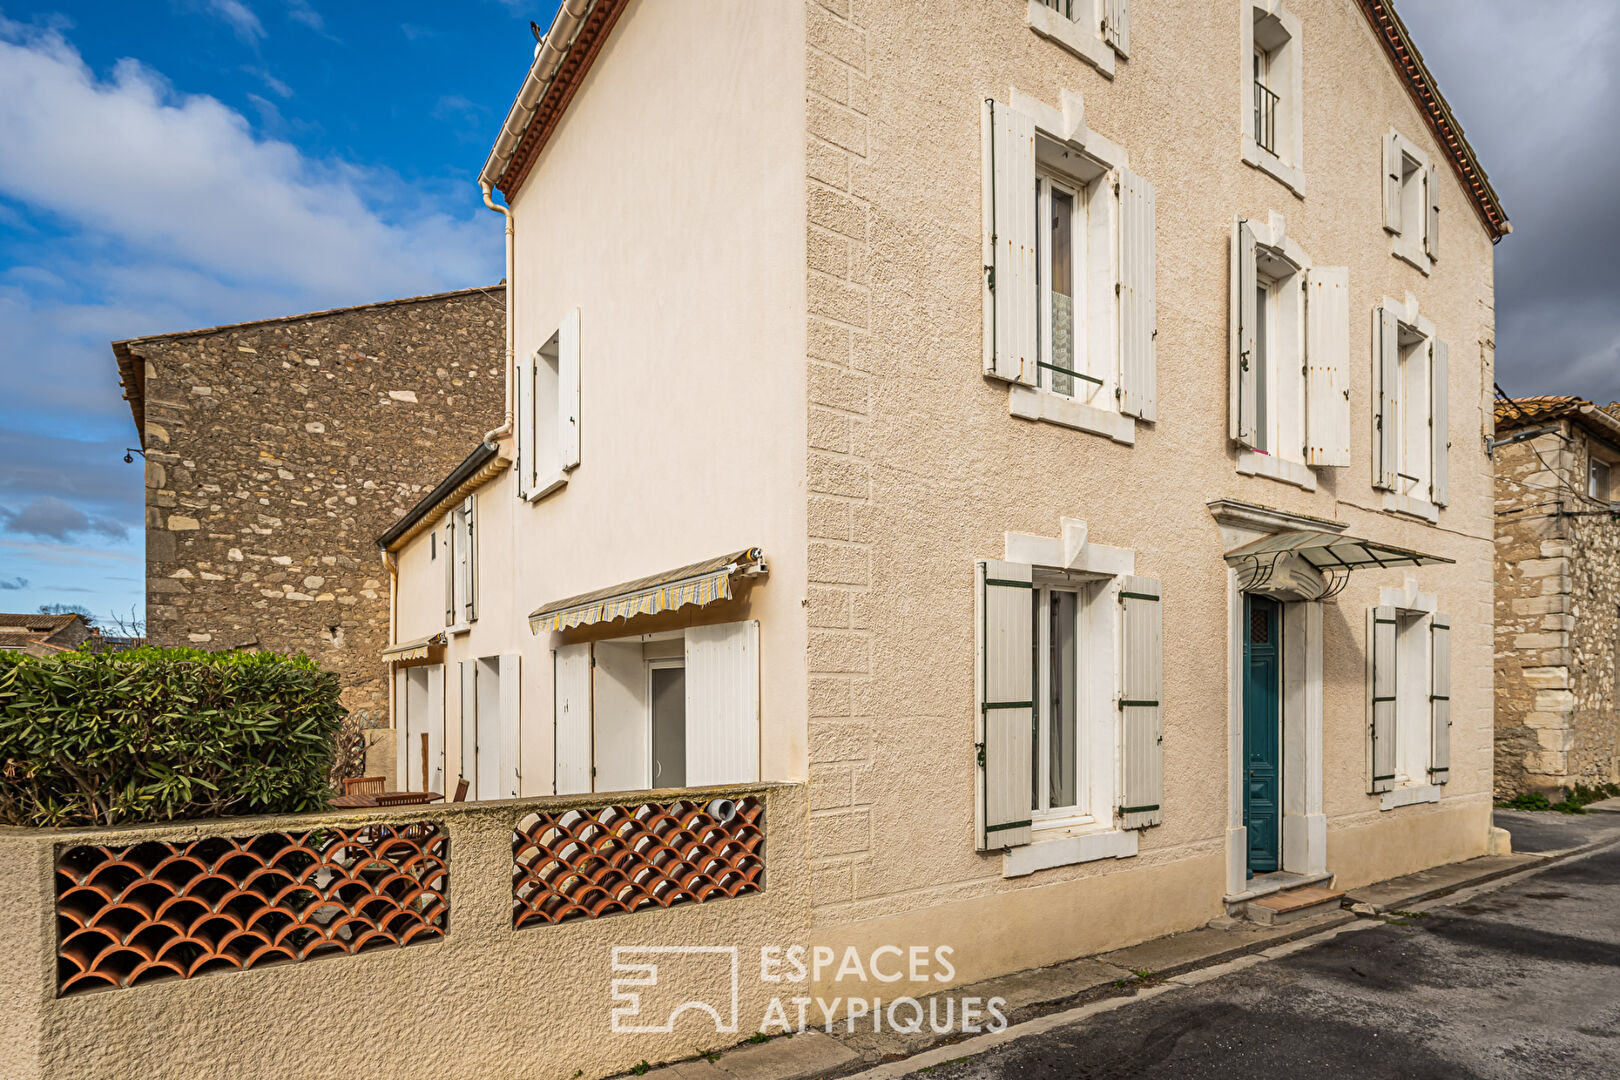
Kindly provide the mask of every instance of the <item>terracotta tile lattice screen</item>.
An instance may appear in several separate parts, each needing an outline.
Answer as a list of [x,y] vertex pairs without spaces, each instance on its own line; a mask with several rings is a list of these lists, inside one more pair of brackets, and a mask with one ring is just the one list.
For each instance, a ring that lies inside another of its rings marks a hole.
[[84,845],[64,849],[57,860],[58,980],[62,994],[95,988],[125,987],[162,978],[188,978],[203,974],[432,940],[445,934],[448,911],[448,839],[438,823],[265,834],[247,838],[211,837],[184,843],[148,842],[122,848]]
[[764,804],[758,797],[737,800],[735,817],[722,823],[708,810],[711,804],[685,801],[634,804],[526,815],[513,833],[513,921],[515,927],[597,918],[608,914],[730,898],[762,889],[764,881]]

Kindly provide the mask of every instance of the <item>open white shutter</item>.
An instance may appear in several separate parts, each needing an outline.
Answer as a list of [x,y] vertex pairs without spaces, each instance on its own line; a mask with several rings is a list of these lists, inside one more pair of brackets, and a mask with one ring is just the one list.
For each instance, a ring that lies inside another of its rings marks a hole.
[[554,790],[556,794],[588,793],[593,790],[593,774],[591,678],[591,647],[589,643],[562,646],[554,650],[554,719],[555,743]]
[[468,495],[464,504],[465,549],[464,554],[466,595],[464,601],[466,618],[469,623],[477,620],[477,596],[478,592],[477,563],[476,496]]
[[1451,715],[1450,702],[1451,674],[1450,616],[1438,614],[1433,617],[1431,627],[1432,650],[1431,655],[1431,761],[1429,771],[1430,783],[1443,784],[1449,781],[1450,737]]
[[[443,793],[445,777],[444,768],[445,692],[444,682],[445,665],[436,664],[427,668],[428,701],[427,706],[428,715],[426,726],[428,755],[426,789]],[[420,756],[421,750],[419,745],[414,751]]]
[[1383,194],[1384,228],[1391,232],[1398,233],[1402,231],[1402,200],[1401,196],[1403,159],[1398,136],[1392,132],[1383,138]]
[[1426,177],[1427,215],[1425,235],[1425,250],[1430,257],[1437,259],[1440,253],[1440,216],[1438,170],[1432,165],[1428,168]]
[[581,388],[580,365],[580,310],[576,307],[568,312],[558,329],[558,374],[557,425],[561,466],[567,472],[580,464],[580,417]]
[[470,796],[475,799],[491,797],[477,789],[476,763],[477,759],[477,660],[462,660],[459,665],[461,713],[460,720],[460,777],[468,780],[470,785]]
[[987,851],[1030,843],[1032,836],[1033,649],[1032,568],[1029,564],[982,560],[977,563],[976,684],[979,710],[977,753],[979,767],[977,811],[976,850]]
[[1159,580],[1126,575],[1122,583],[1122,687],[1120,700],[1123,771],[1119,808],[1122,829],[1140,828],[1161,823],[1163,782],[1162,755],[1162,589]]
[[1103,31],[1105,39],[1121,56],[1129,57],[1129,0],[1104,0],[1104,10]]
[[445,574],[444,584],[445,626],[454,625],[456,620],[455,599],[455,587],[457,568],[454,515],[450,515],[444,528],[440,554],[444,562]]
[[1439,506],[1446,506],[1449,500],[1448,479],[1449,421],[1448,392],[1448,347],[1446,341],[1435,339],[1432,345],[1431,368],[1431,501]]
[[688,786],[751,782],[759,778],[759,622],[748,621],[688,628],[685,633],[686,754],[686,782]]
[[500,754],[501,797],[517,797],[520,793],[519,753],[520,749],[520,706],[519,654],[508,653],[500,655],[498,663],[501,743]]
[[1229,382],[1229,435],[1243,446],[1255,446],[1258,437],[1255,365],[1257,303],[1256,242],[1252,229],[1241,219],[1236,222],[1233,233],[1231,285],[1235,293],[1231,315],[1233,322]]
[[535,466],[535,451],[533,445],[534,422],[533,403],[534,357],[531,355],[521,360],[514,357],[517,399],[514,418],[517,485],[519,498],[526,499],[534,486]]
[[1121,245],[1120,256],[1121,288],[1120,292],[1121,412],[1150,421],[1156,419],[1156,271],[1155,194],[1153,184],[1129,170],[1120,170]]
[[1398,424],[1399,377],[1399,342],[1397,317],[1392,311],[1378,306],[1372,313],[1373,387],[1371,398],[1373,411],[1371,433],[1372,439],[1373,487],[1389,490],[1395,490],[1399,460],[1400,434]]
[[1317,267],[1307,271],[1307,388],[1306,463],[1313,466],[1344,467],[1350,465],[1349,338],[1348,267]]
[[1396,743],[1397,676],[1396,645],[1397,615],[1395,607],[1379,606],[1369,610],[1368,633],[1368,690],[1370,702],[1370,716],[1368,734],[1368,771],[1370,792],[1377,793],[1391,790],[1396,776]]
[[986,100],[983,108],[984,180],[984,245],[985,331],[984,370],[986,375],[1032,386],[1037,383],[1037,258],[1034,124],[1032,118],[1004,104]]
[[409,736],[408,669],[396,665],[393,674],[394,684],[393,723],[396,763],[395,784],[399,790],[408,790],[409,765],[408,750]]

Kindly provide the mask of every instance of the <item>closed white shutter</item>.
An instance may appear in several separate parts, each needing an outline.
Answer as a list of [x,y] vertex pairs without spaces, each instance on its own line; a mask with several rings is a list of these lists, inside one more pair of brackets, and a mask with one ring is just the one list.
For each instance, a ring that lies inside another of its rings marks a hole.
[[559,647],[554,652],[554,721],[555,743],[554,790],[556,794],[588,793],[593,790],[593,774],[591,684],[591,645],[585,643]]
[[1448,475],[1449,426],[1448,387],[1448,347],[1446,341],[1435,339],[1432,346],[1431,369],[1431,436],[1432,444],[1431,467],[1431,499],[1437,506],[1446,506],[1449,500]]
[[1037,381],[1037,258],[1034,124],[1031,117],[1000,103],[986,101],[983,109],[984,175],[984,235],[985,331],[984,370],[988,376],[1033,386]]
[[1450,616],[1438,614],[1433,617],[1431,629],[1432,648],[1431,657],[1431,761],[1429,771],[1430,783],[1445,784],[1449,779],[1451,709],[1450,704],[1451,674]]
[[478,549],[476,523],[476,497],[469,494],[464,503],[464,528],[465,550],[463,554],[463,560],[465,568],[464,577],[466,593],[464,600],[466,618],[469,623],[477,620],[477,553]]
[[983,560],[977,562],[976,681],[979,717],[977,751],[979,769],[977,810],[976,849],[985,851],[1026,844],[1032,839],[1033,644],[1032,567],[1028,564]]
[[1233,321],[1229,383],[1229,435],[1243,446],[1255,446],[1258,438],[1255,365],[1257,303],[1256,240],[1246,221],[1238,220],[1234,228],[1232,248],[1232,287],[1235,293],[1231,316]]
[[1403,228],[1401,187],[1403,159],[1397,134],[1391,132],[1383,138],[1383,194],[1384,226],[1388,231],[1399,233]]
[[1129,0],[1105,0],[1103,30],[1106,41],[1122,56],[1129,57]]
[[1123,772],[1119,806],[1122,829],[1140,828],[1161,823],[1163,783],[1162,754],[1162,589],[1159,580],[1126,575],[1122,582],[1122,688],[1120,701]]
[[460,777],[468,780],[470,785],[470,797],[474,799],[490,797],[488,793],[479,790],[477,779],[477,660],[464,660],[459,663],[461,713],[460,720],[461,745],[460,760]]
[[580,464],[581,375],[580,370],[580,311],[577,307],[569,310],[558,329],[558,410],[557,425],[561,465],[564,471],[571,470]]
[[686,784],[692,786],[758,781],[759,772],[759,622],[749,621],[688,628],[685,633],[686,750]]
[[1397,707],[1396,608],[1388,606],[1378,606],[1369,611],[1368,634],[1368,690],[1370,701],[1370,718],[1368,734],[1368,760],[1369,790],[1373,793],[1388,791],[1393,787],[1396,774],[1396,711]]
[[1435,166],[1430,165],[1427,171],[1426,181],[1427,207],[1427,217],[1425,235],[1425,250],[1430,257],[1437,259],[1440,253],[1440,217],[1438,172]]
[[1155,192],[1152,184],[1129,170],[1120,171],[1121,244],[1120,343],[1121,352],[1120,412],[1150,421],[1156,419],[1156,271]]
[[1344,467],[1350,464],[1349,340],[1350,330],[1348,267],[1316,267],[1307,272],[1307,432],[1306,463],[1313,466]]
[[444,581],[445,625],[454,625],[456,612],[455,586],[457,570],[454,518],[453,513],[448,519],[443,531],[443,542],[440,554],[444,561],[445,577]]
[[500,797],[517,797],[520,793],[520,679],[520,654],[508,653],[500,655],[498,663],[500,718]]
[[[443,663],[427,667],[427,681],[428,691],[426,732],[428,756],[426,789],[441,793],[445,791],[444,761],[445,695],[444,679],[445,669]],[[420,756],[420,746],[415,751]]]
[[1372,429],[1373,487],[1394,491],[1400,462],[1399,399],[1399,346],[1398,323],[1395,313],[1379,306],[1373,310],[1372,337],[1373,356]]
[[395,736],[395,784],[401,790],[408,790],[409,760],[407,752],[409,740],[409,699],[407,669],[396,665],[394,672],[393,728]]

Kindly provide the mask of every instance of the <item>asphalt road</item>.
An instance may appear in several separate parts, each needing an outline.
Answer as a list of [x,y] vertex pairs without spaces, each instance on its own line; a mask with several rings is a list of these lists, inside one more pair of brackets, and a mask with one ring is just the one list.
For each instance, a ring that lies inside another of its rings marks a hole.
[[1129,1078],[1288,1080],[1336,1078],[1410,1080],[1620,1078],[1620,846],[1560,864],[1500,888],[1395,924],[1346,934],[1309,949],[999,1047],[963,1062],[935,1068],[925,1080],[1125,1080]]

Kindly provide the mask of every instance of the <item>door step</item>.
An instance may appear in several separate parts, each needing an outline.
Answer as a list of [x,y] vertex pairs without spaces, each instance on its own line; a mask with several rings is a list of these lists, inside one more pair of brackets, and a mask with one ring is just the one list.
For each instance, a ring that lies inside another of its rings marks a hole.
[[1307,886],[1282,891],[1248,902],[1245,908],[1245,915],[1250,921],[1266,925],[1281,925],[1312,917],[1338,908],[1344,895],[1344,891],[1315,886]]

